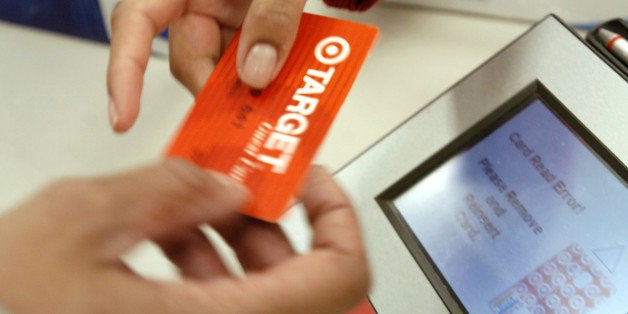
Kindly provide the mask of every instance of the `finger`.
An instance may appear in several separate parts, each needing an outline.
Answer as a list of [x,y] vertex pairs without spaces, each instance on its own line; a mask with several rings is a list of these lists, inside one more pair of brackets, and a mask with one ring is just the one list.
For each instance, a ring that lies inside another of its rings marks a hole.
[[[235,253],[245,272],[260,271],[268,268],[294,255],[294,252],[286,237],[277,224],[261,221],[241,214],[219,221],[213,221],[212,226]],[[178,266],[184,276],[201,279],[208,279],[229,274],[229,269],[225,267],[223,258],[212,245],[205,235],[197,230],[191,230],[180,236],[172,237],[162,240],[156,240],[167,256]]]
[[238,48],[237,65],[239,76],[248,85],[255,88],[264,88],[276,77],[283,65],[294,42],[305,2],[305,0],[253,0],[243,22],[241,35]]
[[171,24],[169,28],[169,50],[171,71],[175,77],[195,95],[199,93],[225,48],[241,24],[250,0],[229,0],[223,1],[202,2],[202,5],[190,5],[182,16]]
[[[220,236],[233,251],[239,262],[245,272],[257,271],[265,269],[295,254],[285,236],[276,224],[265,222],[243,215],[239,215],[227,220],[223,218],[222,222],[214,221],[212,226]],[[170,260],[178,266],[183,276],[199,279],[209,279],[232,274],[230,270],[224,263],[230,263],[232,256],[220,254],[214,246],[214,243],[206,237],[210,236],[196,230],[191,230],[180,236],[172,237],[162,240],[156,240]]]
[[139,110],[143,77],[151,51],[152,39],[166,28],[168,24],[182,14],[186,0],[164,1],[150,0],[152,1],[120,1],[112,13],[111,25],[112,26],[110,56],[107,73],[107,82],[109,97],[109,108],[110,122],[114,131],[121,132],[128,130],[136,120]]
[[238,211],[247,203],[250,196],[245,187],[224,175],[214,172],[205,171],[183,160],[173,159],[157,165],[95,181],[102,198],[106,199],[97,211],[104,213],[99,216],[105,216],[98,220],[99,227],[94,227],[101,232],[93,235],[101,239],[103,254],[109,258],[115,258],[140,241],[146,239],[164,239],[178,236],[204,222],[214,223],[233,215],[239,215]]
[[221,36],[220,27],[216,21],[205,17],[201,15],[188,14],[171,24],[169,31],[169,43],[170,67],[172,73],[193,95],[197,95],[213,70],[215,65],[221,54]]
[[235,251],[242,265],[247,272],[263,270],[276,264],[295,254],[285,235],[277,224],[263,221],[250,217],[242,216],[238,224],[213,226],[230,245]]
[[[240,263],[246,272],[263,270],[276,264],[293,255],[294,251],[280,227],[276,224],[263,221],[235,212],[231,215],[225,215],[218,219],[213,219],[211,226],[229,246],[235,253]],[[222,263],[222,259],[205,235],[197,230],[193,230],[176,237],[170,237],[157,241],[169,258],[180,268],[184,276],[207,279],[229,273]]]
[[362,244],[361,234],[355,211],[349,199],[324,168],[315,166],[311,168],[301,193],[301,197],[307,211],[307,214],[312,226],[314,234],[313,243],[313,249],[327,249],[348,255],[361,256],[365,253]]
[[161,247],[165,254],[179,269],[183,277],[205,280],[218,276],[224,276],[228,274],[228,270],[223,263],[221,257],[208,241],[202,232],[196,228],[184,232],[180,235],[168,237],[164,239],[156,240],[157,244]]
[[[352,307],[365,297],[369,286],[369,273],[356,216],[348,199],[327,173],[319,168],[313,168],[306,181],[302,198],[310,216],[314,232],[314,247],[311,253],[290,259],[264,272],[251,275],[240,286],[241,293],[230,298],[243,298],[232,303],[243,306],[238,312],[255,311],[273,313],[296,313],[306,309],[314,309],[314,312],[327,313],[339,313]],[[246,307],[255,304],[255,309]]]

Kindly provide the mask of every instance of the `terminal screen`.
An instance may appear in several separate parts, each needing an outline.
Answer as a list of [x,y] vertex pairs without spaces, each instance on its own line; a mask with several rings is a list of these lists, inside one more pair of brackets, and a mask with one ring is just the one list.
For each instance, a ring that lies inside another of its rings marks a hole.
[[628,189],[626,184],[539,96],[527,101],[521,110],[470,147],[448,159],[391,201],[397,213],[464,309],[471,313],[628,313],[628,253],[625,248],[628,243]]

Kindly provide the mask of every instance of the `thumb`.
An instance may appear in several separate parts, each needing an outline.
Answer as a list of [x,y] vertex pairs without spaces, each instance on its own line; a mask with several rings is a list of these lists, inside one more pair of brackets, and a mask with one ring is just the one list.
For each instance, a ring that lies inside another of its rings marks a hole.
[[98,180],[107,198],[107,208],[99,209],[105,211],[93,217],[103,217],[98,237],[104,242],[101,246],[108,258],[116,258],[139,242],[146,239],[158,239],[180,234],[206,222],[213,224],[240,214],[239,210],[248,202],[250,195],[247,189],[236,181],[220,173],[203,170],[185,161],[173,159],[160,164]]
[[253,0],[244,19],[238,48],[237,65],[239,76],[248,85],[255,88],[265,88],[279,73],[294,42],[297,33],[302,12],[305,4],[305,0]]

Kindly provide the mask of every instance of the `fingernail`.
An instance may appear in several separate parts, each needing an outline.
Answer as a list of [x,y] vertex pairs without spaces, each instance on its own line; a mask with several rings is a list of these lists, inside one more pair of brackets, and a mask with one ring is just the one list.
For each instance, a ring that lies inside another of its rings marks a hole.
[[242,78],[249,86],[256,88],[263,88],[271,82],[273,73],[274,73],[277,61],[277,51],[271,44],[255,44],[250,50],[245,60],[241,73]]
[[111,126],[111,128],[112,126],[114,129],[118,122],[118,115],[116,106],[114,102],[110,98],[108,105],[109,122]]

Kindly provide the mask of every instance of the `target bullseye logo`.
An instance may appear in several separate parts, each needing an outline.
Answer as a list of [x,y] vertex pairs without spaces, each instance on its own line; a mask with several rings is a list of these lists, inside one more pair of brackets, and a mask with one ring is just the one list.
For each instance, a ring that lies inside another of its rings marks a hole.
[[315,56],[318,61],[324,64],[329,65],[335,65],[345,60],[349,56],[350,52],[350,46],[348,42],[344,38],[337,36],[331,36],[325,38],[318,43],[315,49]]

